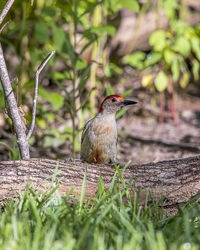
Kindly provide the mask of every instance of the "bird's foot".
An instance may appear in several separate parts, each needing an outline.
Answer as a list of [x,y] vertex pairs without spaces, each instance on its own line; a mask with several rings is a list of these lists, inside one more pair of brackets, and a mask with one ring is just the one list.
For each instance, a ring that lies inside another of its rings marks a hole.
[[115,166],[115,165],[120,169],[124,168],[123,167],[120,163],[112,160],[110,160],[109,164],[111,164]]

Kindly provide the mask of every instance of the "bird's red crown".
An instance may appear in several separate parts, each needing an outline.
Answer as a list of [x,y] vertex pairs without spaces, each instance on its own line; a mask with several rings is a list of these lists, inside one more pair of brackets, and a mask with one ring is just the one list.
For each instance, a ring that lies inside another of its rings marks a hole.
[[99,113],[103,111],[103,105],[106,100],[113,98],[115,98],[119,101],[124,101],[125,99],[118,95],[109,95],[111,96],[107,96],[103,101],[100,106],[99,111]]

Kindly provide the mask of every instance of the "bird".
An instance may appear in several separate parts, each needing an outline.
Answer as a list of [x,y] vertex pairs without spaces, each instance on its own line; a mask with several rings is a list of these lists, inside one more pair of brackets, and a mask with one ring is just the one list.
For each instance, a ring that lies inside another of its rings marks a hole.
[[115,115],[121,109],[127,106],[135,104],[139,102],[131,100],[127,100],[122,97],[118,95],[109,95],[104,99],[99,108],[97,115],[86,123],[83,129],[81,137],[81,160],[84,162],[100,164],[106,164],[115,163],[117,164],[116,160],[117,152],[117,127]]

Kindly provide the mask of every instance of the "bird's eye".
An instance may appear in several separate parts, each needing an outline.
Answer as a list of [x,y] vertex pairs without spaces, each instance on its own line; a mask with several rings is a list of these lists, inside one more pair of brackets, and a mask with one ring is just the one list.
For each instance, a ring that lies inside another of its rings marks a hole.
[[116,102],[117,101],[114,97],[112,100],[112,102]]

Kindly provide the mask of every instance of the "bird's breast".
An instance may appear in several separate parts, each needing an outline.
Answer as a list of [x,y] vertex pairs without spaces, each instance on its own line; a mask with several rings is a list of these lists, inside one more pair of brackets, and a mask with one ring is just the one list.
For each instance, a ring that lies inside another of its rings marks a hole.
[[98,125],[94,126],[94,130],[95,134],[99,136],[100,135],[106,135],[104,136],[114,133],[115,135],[116,130],[115,132],[115,128],[113,128],[113,126],[106,125],[102,124],[103,125]]

